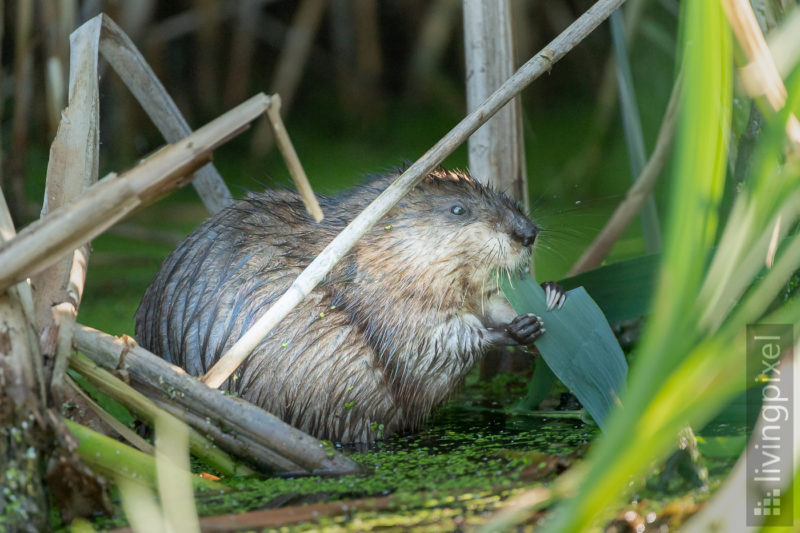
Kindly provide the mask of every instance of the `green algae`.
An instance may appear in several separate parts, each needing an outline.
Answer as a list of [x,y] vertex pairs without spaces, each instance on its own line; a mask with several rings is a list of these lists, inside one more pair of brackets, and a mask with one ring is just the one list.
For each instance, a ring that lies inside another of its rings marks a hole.
[[[455,400],[437,412],[421,432],[411,435],[396,435],[368,447],[328,445],[342,451],[365,468],[365,474],[336,477],[313,476],[289,478],[272,477],[225,478],[223,482],[236,490],[226,494],[203,492],[197,494],[198,513],[206,516],[335,501],[391,496],[389,508],[352,510],[340,515],[281,527],[280,531],[358,531],[412,528],[421,531],[455,530],[481,524],[510,497],[542,483],[547,484],[574,463],[580,461],[591,443],[600,433],[597,427],[577,420],[540,418],[507,412],[498,405],[502,397],[507,405],[524,392],[524,379],[502,375],[486,382],[470,381],[471,385]],[[648,485],[634,495],[626,507],[641,515],[671,517],[671,506],[676,500],[702,502],[717,488],[732,467],[735,458],[704,458],[710,477],[709,487],[677,486],[665,491]],[[125,526],[125,517],[119,515],[94,522],[96,527],[107,528]],[[193,463],[193,469],[203,469],[199,463]]]
[[[198,511],[205,516],[300,504],[392,495],[398,510],[358,514],[362,526],[381,523],[385,514],[420,515],[410,521],[453,520],[460,514],[456,510],[477,506],[485,510],[484,502],[499,502],[528,484],[519,474],[531,464],[527,452],[534,450],[541,454],[567,454],[581,448],[595,436],[597,428],[574,421],[531,419],[522,416],[507,416],[501,411],[475,411],[457,402],[441,410],[421,433],[413,435],[395,436],[366,448],[335,446],[364,467],[366,474],[335,477],[262,478],[258,477],[224,479],[224,484],[238,490],[225,494],[207,492],[197,494]],[[123,516],[99,520],[96,525],[103,528],[120,527],[126,523]],[[342,517],[326,519],[333,525],[341,523]]]
[[[381,496],[390,494],[410,496],[411,503],[418,504],[411,495],[437,493],[459,493],[466,490],[491,491],[515,488],[521,485],[519,473],[529,462],[526,456],[503,453],[509,450],[539,450],[543,453],[568,453],[591,439],[597,430],[589,426],[572,422],[530,421],[512,418],[500,428],[497,421],[487,422],[487,415],[450,407],[436,417],[425,431],[413,436],[396,436],[366,449],[357,449],[337,446],[363,467],[368,474],[328,478],[315,476],[290,479],[276,478],[270,479],[246,478],[225,480],[239,492],[199,502],[203,513],[218,514],[233,507],[240,511],[263,508],[267,502],[290,497],[298,502],[323,501]],[[472,422],[465,425],[465,418]]]
[[[281,531],[364,531],[372,529],[391,530],[410,528],[420,531],[450,531],[481,524],[510,497],[538,485],[546,485],[582,458],[600,432],[598,428],[575,419],[539,417],[504,409],[525,393],[525,376],[502,374],[486,381],[479,381],[470,375],[466,389],[449,404],[436,412],[422,431],[409,435],[396,435],[367,447],[343,446],[327,442],[326,446],[343,452],[364,467],[365,474],[336,477],[311,476],[290,478],[274,477],[223,478],[223,483],[235,490],[226,494],[206,491],[196,493],[197,508],[202,517],[255,510],[390,496],[389,508],[351,510],[341,515],[285,526]],[[704,457],[703,462],[709,473],[708,487],[673,484],[662,488],[651,482],[635,493],[622,511],[669,521],[679,520],[673,509],[694,508],[673,502],[703,502],[722,483],[737,457]],[[710,436],[739,438],[742,433],[736,424],[718,424],[700,433]],[[103,529],[125,526],[126,520],[119,510],[116,516],[95,521],[94,526]],[[211,471],[199,461],[192,461],[193,472]],[[657,479],[660,467],[655,465],[648,479]]]

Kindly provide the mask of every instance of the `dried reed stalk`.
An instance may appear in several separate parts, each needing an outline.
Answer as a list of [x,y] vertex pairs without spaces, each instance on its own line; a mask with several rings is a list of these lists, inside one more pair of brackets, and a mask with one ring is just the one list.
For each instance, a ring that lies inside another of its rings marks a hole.
[[[785,104],[787,96],[787,91],[752,8],[749,3],[738,0],[721,0],[724,10],[739,43],[750,62],[746,67],[740,69],[740,78],[748,95],[755,97],[763,95],[772,109],[777,110],[782,109]],[[800,120],[793,114],[789,114],[786,127],[787,134],[796,152],[800,144]]]
[[[70,36],[70,48],[69,105],[59,114],[62,118],[51,146],[47,169],[45,194],[41,216],[45,217],[50,213],[77,200],[98,179],[99,151],[99,124],[98,49],[102,23],[96,18],[83,25]],[[71,336],[83,292],[90,248],[86,242],[32,278],[37,316],[36,321],[41,340],[41,348],[46,368],[50,373],[50,390],[57,403],[64,403],[73,392],[65,383],[66,362],[71,350]]]
[[78,201],[55,210],[22,230],[14,239],[0,246],[0,291],[13,283],[39,272],[79,246],[83,245],[135,210],[150,203],[186,183],[195,169],[209,160],[211,151],[221,144],[242,131],[251,122],[266,110],[270,100],[265,94],[259,94],[219,117],[180,142],[167,146],[122,175],[111,174],[90,188]]
[[[114,69],[164,137],[167,142],[175,143],[191,134],[191,129],[175,103],[131,40],[113,20],[102,14],[95,18],[102,20],[102,33],[100,37],[100,52]],[[197,170],[193,183],[205,206],[211,213],[215,213],[232,202],[231,194],[215,167],[210,163]]]
[[[123,31],[109,18],[100,14],[97,18],[102,20],[102,31],[100,39],[100,53],[107,59],[167,141],[173,144],[191,134],[191,130],[172,99],[136,47]],[[279,145],[290,173],[309,211],[317,220],[321,220],[321,211],[308,181],[282,122],[273,115],[271,120],[266,119],[278,136]],[[230,192],[213,164],[208,163],[197,171],[193,182],[206,208],[213,214],[233,202]]]
[[306,472],[301,467],[277,453],[260,442],[245,435],[231,432],[214,423],[210,418],[199,415],[187,408],[167,398],[163,391],[146,384],[140,384],[140,389],[160,408],[186,423],[193,428],[210,439],[221,448],[257,467],[263,472]]
[[[15,294],[11,296],[11,300],[18,299],[23,315],[29,337],[27,341],[32,349],[30,363],[37,388],[38,397],[43,403],[46,399],[46,393],[42,360],[39,350],[39,344],[35,329],[35,310],[32,290],[27,280],[17,284],[12,288]],[[14,238],[16,233],[6,201],[0,188],[0,245]],[[26,364],[22,368],[28,368]],[[1,297],[3,291],[0,291]]]
[[[287,424],[273,415],[246,401],[208,388],[181,369],[170,364],[136,344],[130,339],[126,341],[79,324],[74,335],[74,347],[86,355],[98,365],[108,370],[121,369],[128,370],[136,380],[171,391],[171,400],[201,417],[208,417],[215,425],[229,427],[238,435],[260,443],[301,468],[310,471],[324,470],[340,473],[355,473],[361,471],[357,464],[334,450],[324,448],[318,440]],[[271,465],[275,470],[285,470],[287,465],[284,460]]]
[[[467,109],[472,110],[476,108],[513,73],[516,63],[511,17],[512,13],[510,0],[465,0],[463,6],[466,67]],[[529,202],[522,125],[521,101],[516,96],[471,136],[468,140],[470,173],[484,183],[490,183],[499,190],[505,191],[529,209]]]
[[286,163],[287,167],[307,210],[317,222],[321,222],[323,218],[323,213],[310,185],[308,179],[286,130],[281,117],[281,97],[276,94],[271,97],[270,105],[267,110],[267,116],[280,151]]

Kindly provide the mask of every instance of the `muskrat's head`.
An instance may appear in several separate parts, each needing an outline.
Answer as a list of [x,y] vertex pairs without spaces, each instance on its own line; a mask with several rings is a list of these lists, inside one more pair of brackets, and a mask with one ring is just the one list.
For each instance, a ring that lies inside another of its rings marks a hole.
[[514,271],[528,264],[539,228],[525,215],[519,205],[508,197],[482,184],[464,172],[437,170],[430,174],[395,207],[372,233],[371,244],[360,251],[361,261],[366,259],[390,277],[394,274],[404,280],[426,280],[430,283],[442,282],[465,291],[486,289],[498,269]]

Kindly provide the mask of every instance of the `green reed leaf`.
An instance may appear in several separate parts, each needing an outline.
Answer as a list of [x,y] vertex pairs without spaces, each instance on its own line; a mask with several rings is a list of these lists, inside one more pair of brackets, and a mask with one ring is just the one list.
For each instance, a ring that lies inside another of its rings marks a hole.
[[582,287],[570,290],[563,308],[546,311],[545,293],[536,281],[527,275],[523,277],[514,276],[512,280],[502,276],[501,285],[504,293],[517,313],[534,313],[542,318],[546,331],[535,343],[544,360],[556,376],[571,390],[600,427],[604,427],[609,411],[618,403],[627,375],[627,364],[623,353],[602,311]]

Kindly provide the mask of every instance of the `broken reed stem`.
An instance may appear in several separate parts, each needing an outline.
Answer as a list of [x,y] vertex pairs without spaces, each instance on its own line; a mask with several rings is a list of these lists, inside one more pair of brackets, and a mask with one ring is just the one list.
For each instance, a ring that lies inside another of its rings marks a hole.
[[[474,109],[512,74],[516,64],[516,53],[513,35],[511,0],[497,0],[490,2],[482,0],[464,0],[462,9],[464,30],[467,108]],[[516,96],[511,103],[504,107],[481,128],[468,138],[468,160],[471,175],[479,181],[507,193],[522,204],[525,212],[530,211],[525,160],[521,102]]]
[[608,222],[570,270],[567,278],[598,267],[618,240],[650,196],[667,161],[675,132],[680,96],[681,77],[680,73],[675,82],[659,131],[654,149],[644,168],[626,194],[625,198],[617,207]]
[[134,168],[119,176],[111,174],[88,189],[85,195],[70,205],[61,207],[23,229],[16,237],[0,246],[0,290],[48,267],[76,248],[86,243],[135,210],[150,203],[186,183],[195,168],[209,160],[211,151],[245,129],[250,122],[265,112],[269,104],[268,96],[260,93],[209,123],[181,141],[163,148]]
[[[169,391],[172,400],[193,411],[202,417],[208,417],[214,424],[227,427],[237,434],[245,436],[271,449],[276,454],[309,471],[322,470],[339,473],[358,473],[362,471],[356,463],[332,449],[327,448],[318,440],[293,427],[260,408],[239,398],[226,395],[207,387],[181,369],[172,365],[136,344],[133,339],[123,340],[82,325],[77,325],[74,337],[74,347],[86,355],[101,367],[108,369],[126,368],[140,381]],[[270,466],[277,470],[286,470],[286,460]]]
[[[98,178],[99,156],[99,87],[98,72],[99,56],[98,47],[102,29],[100,20],[95,18],[81,26],[70,35],[69,88],[69,100],[67,109],[57,108],[56,121],[58,127],[50,149],[46,177],[46,185],[41,217],[76,201]],[[57,404],[66,401],[72,390],[67,388],[64,374],[71,349],[71,338],[84,288],[90,248],[87,244],[79,247],[33,277],[30,283],[37,289],[34,293],[37,325],[41,341],[41,350],[47,365],[46,373],[50,375],[50,391]]]
[[787,96],[787,92],[780,74],[775,64],[772,60],[770,51],[753,11],[749,3],[733,0],[721,0],[727,18],[750,63],[746,68],[747,75],[742,77],[742,81],[747,92],[752,96],[764,95],[771,107],[775,110],[781,109],[785,103]]
[[[160,408],[151,400],[106,370],[100,367],[85,356],[74,352],[69,361],[70,368],[84,377],[101,392],[109,396],[123,405],[139,418],[153,427],[158,417],[162,416],[177,423],[177,419]],[[252,475],[254,471],[235,461],[197,431],[190,429],[189,438],[190,451],[195,455],[224,475]],[[141,450],[149,453],[153,453],[152,445],[149,450]],[[136,442],[130,441],[135,445],[142,449]],[[129,438],[125,433],[120,432],[124,437]]]
[[[20,304],[25,324],[28,330],[28,343],[31,347],[32,371],[36,381],[38,397],[41,402],[46,402],[47,394],[44,377],[43,361],[39,349],[39,340],[36,335],[35,322],[35,309],[32,290],[26,279],[8,290],[15,292]],[[10,213],[1,187],[0,189],[0,245],[14,238],[16,233]],[[0,290],[0,298],[4,291]]]
[[[785,104],[787,96],[787,91],[752,8],[749,2],[745,2],[733,0],[722,0],[723,9],[738,41],[750,62],[746,67],[739,69],[742,82],[747,94],[753,97],[764,95],[770,106],[775,111],[782,109]],[[800,122],[794,114],[790,114],[787,121],[786,128],[787,134],[793,145],[795,152],[800,144]]]
[[280,114],[281,100],[279,94],[273,94],[267,110],[267,116],[280,151],[286,163],[289,172],[308,211],[314,218],[316,222],[321,222],[323,218],[323,213],[311,187],[305,172],[285,128]]
[[[142,55],[131,40],[112,19],[102,14],[95,18],[102,18],[102,31],[100,35],[99,49],[100,53],[117,73],[168,143],[175,143],[193,133],[191,129],[175,103]],[[196,170],[193,184],[207,209],[213,214],[232,203],[232,197],[224,181],[211,162]]]
[[308,295],[341,258],[346,254],[359,238],[377,223],[398,201],[493,115],[530,83],[551,69],[552,65],[578,44],[617,8],[622,4],[625,0],[599,0],[580,17],[536,55],[522,66],[478,107],[467,116],[403,173],[363,211],[321,252],[295,280],[289,288],[223,356],[205,375],[201,380],[209,386],[216,388],[223,384],[247,357],[259,342]]

